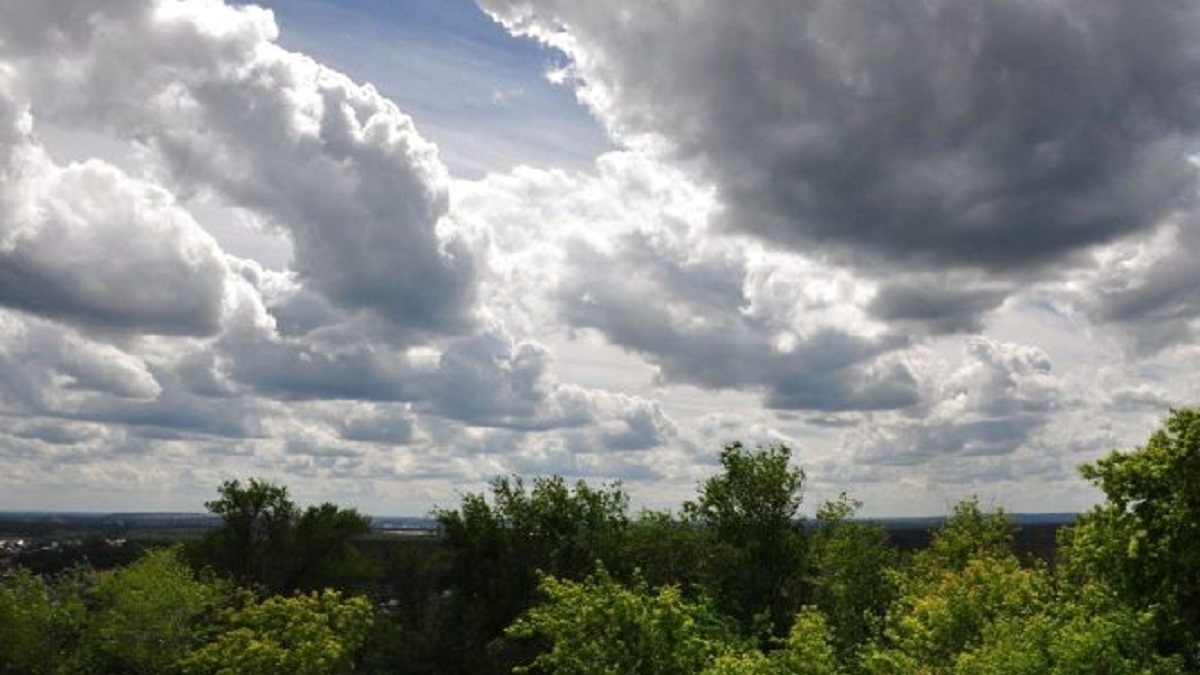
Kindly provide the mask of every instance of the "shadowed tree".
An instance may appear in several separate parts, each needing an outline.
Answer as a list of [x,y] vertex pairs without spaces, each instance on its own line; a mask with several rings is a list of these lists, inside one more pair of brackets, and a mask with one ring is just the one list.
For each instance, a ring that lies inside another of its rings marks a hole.
[[238,480],[225,481],[218,489],[220,498],[204,503],[207,509],[222,519],[223,525],[207,535],[210,552],[217,569],[229,573],[237,583],[257,583],[270,585],[270,581],[280,579],[286,562],[282,553],[287,547],[293,519],[297,517],[297,508],[287,495],[287,488],[252,478],[244,485]]
[[252,478],[245,485],[237,480],[226,481],[219,489],[220,498],[206,503],[207,508],[222,519],[222,526],[207,534],[202,544],[203,554],[216,569],[229,575],[240,584],[258,585],[274,591],[313,590],[329,585],[344,585],[371,572],[365,560],[352,546],[352,539],[369,531],[370,520],[353,509],[343,509],[329,502],[300,511],[288,497],[286,487]]
[[723,471],[707,480],[701,487],[698,500],[685,504],[684,512],[694,522],[708,531],[715,541],[712,552],[717,597],[721,607],[748,627],[755,624],[757,616],[765,616],[775,634],[785,631],[804,599],[804,573],[805,541],[798,513],[805,476],[802,470],[790,466],[791,450],[785,445],[762,446],[752,451],[735,442],[723,447],[720,458]]
[[[446,649],[456,658],[492,660],[495,672],[508,672],[508,663],[523,660],[523,656],[494,651],[485,656],[484,646],[502,636],[504,628],[519,614],[533,604],[539,572],[566,579],[582,579],[593,570],[598,560],[607,566],[621,566],[628,527],[628,496],[618,484],[594,488],[581,481],[570,486],[563,478],[556,476],[535,478],[530,489],[519,477],[497,477],[491,484],[491,502],[481,494],[467,494],[458,509],[437,511],[436,516],[451,553],[451,583],[455,590],[452,600],[457,622]],[[496,649],[502,649],[507,643],[495,642]]]

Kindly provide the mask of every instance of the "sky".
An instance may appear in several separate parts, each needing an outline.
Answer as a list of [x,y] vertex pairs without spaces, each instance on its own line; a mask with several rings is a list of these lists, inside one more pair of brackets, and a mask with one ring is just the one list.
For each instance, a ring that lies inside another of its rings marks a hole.
[[807,475],[805,510],[847,491],[872,516],[940,515],[967,495],[1018,512],[1085,510],[1099,495],[1077,474],[1079,464],[1143,443],[1171,409],[1200,402],[1200,182],[1200,4],[1117,0],[745,0],[477,0],[269,0],[265,5],[204,0],[0,0],[0,510],[199,511],[224,479],[258,477],[286,485],[299,504],[332,501],[378,515],[424,515],[505,474],[621,482],[639,508],[676,507],[716,470],[724,443],[786,444]]

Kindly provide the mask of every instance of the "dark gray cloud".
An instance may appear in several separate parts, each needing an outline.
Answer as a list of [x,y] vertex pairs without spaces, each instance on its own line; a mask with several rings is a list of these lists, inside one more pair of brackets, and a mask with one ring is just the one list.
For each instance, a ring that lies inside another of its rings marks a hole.
[[975,333],[981,331],[983,316],[995,309],[1003,302],[1011,291],[1010,287],[993,284],[977,284],[952,273],[940,274],[931,273],[911,276],[882,284],[877,294],[868,306],[868,310],[876,317],[885,322],[918,327],[936,334],[957,333]]
[[[1194,209],[1197,170],[1187,159],[1200,135],[1200,53],[1193,47],[1200,30],[1200,5],[1188,2],[1129,2],[1125,0],[964,0],[894,3],[877,0],[675,0],[651,3],[628,0],[600,4],[571,0],[479,0],[514,32],[536,36],[570,54],[582,97],[627,143],[647,134],[664,137],[677,157],[695,161],[718,185],[727,225],[806,252],[821,252],[871,271],[973,269],[1001,277],[1055,274],[1060,263],[1089,246],[1153,228],[1173,212]],[[911,286],[885,290],[876,308],[883,316],[929,321],[935,331],[971,329],[999,299],[994,292],[948,295]]]
[[338,422],[340,435],[344,440],[392,444],[408,444],[416,439],[416,421],[414,416],[406,406],[388,406],[372,405],[367,409],[342,418]]
[[1116,327],[1133,353],[1148,355],[1179,345],[1195,344],[1200,335],[1200,267],[1196,259],[1200,246],[1200,218],[1189,218],[1173,224],[1154,236],[1112,247],[1090,276],[1075,284],[1067,296],[1096,322]]

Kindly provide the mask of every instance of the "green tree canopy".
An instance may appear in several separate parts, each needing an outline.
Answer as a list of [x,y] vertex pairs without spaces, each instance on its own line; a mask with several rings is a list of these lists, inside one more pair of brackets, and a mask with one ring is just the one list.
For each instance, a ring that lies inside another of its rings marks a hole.
[[1159,632],[1166,650],[1186,654],[1191,668],[1200,668],[1197,640],[1200,636],[1200,409],[1173,410],[1162,429],[1155,432],[1144,446],[1127,451],[1115,451],[1103,459],[1080,468],[1084,476],[1102,490],[1107,501],[1081,517],[1076,526],[1064,536],[1064,561],[1077,580],[1094,580],[1109,586],[1134,608],[1154,610],[1162,626]]
[[735,633],[704,598],[689,602],[673,585],[654,591],[640,580],[627,588],[602,569],[582,582],[543,577],[539,587],[543,599],[518,619],[507,631],[509,638],[542,640],[548,645],[528,665],[519,667],[514,672],[565,675],[622,675],[628,673],[651,675],[693,675],[718,656],[731,652],[737,645]]
[[753,625],[756,616],[765,616],[775,631],[783,630],[804,600],[804,537],[798,511],[802,501],[804,472],[791,466],[791,449],[784,445],[761,446],[753,451],[736,442],[724,446],[720,456],[722,472],[703,482],[697,500],[685,504],[684,511],[696,524],[711,533],[717,545],[711,549],[718,596],[722,608],[738,618],[746,626]]
[[812,572],[813,600],[829,619],[835,644],[841,657],[846,661],[868,641],[887,609],[895,594],[894,569],[898,561],[895,550],[888,546],[887,533],[880,524],[852,520],[860,504],[843,494],[837,500],[827,502],[818,509],[815,525],[810,536],[809,555]]
[[7,675],[48,675],[59,672],[64,662],[71,658],[81,637],[86,609],[76,574],[56,585],[47,584],[42,578],[20,568],[11,574],[0,577],[0,673]]
[[628,496],[618,483],[593,487],[580,480],[572,486],[559,476],[534,478],[530,487],[518,477],[499,477],[492,481],[490,500],[482,494],[466,494],[458,509],[437,511],[436,516],[451,554],[450,582],[454,592],[455,631],[445,648],[473,661],[491,660],[495,672],[507,672],[506,664],[524,659],[523,655],[486,651],[486,645],[503,637],[503,629],[534,602],[539,572],[565,579],[584,579],[598,562],[618,568],[624,555],[628,524]]
[[215,635],[190,652],[178,664],[179,671],[185,675],[341,675],[353,672],[356,654],[364,641],[373,621],[371,604],[363,597],[343,597],[338,591],[326,590],[287,597],[273,596],[259,601],[247,595],[241,605],[225,611],[218,621]]
[[274,591],[315,590],[336,583],[346,583],[349,578],[365,576],[369,573],[368,564],[350,544],[353,539],[369,531],[371,520],[356,511],[327,503],[301,510],[289,499],[286,487],[253,478],[244,484],[237,480],[226,481],[218,488],[219,498],[204,505],[222,519],[222,525],[207,535],[202,547],[203,556],[217,570],[228,574],[240,584],[254,584]]
[[297,516],[297,507],[288,497],[286,487],[252,478],[244,485],[238,480],[225,481],[218,489],[219,498],[205,503],[205,508],[222,519],[222,526],[208,535],[209,552],[217,568],[228,573],[239,583],[264,583],[282,578],[286,559],[282,553],[287,547],[292,522]]
[[89,596],[91,608],[88,613],[83,658],[90,670],[146,675],[165,673],[189,646],[199,619],[225,597],[227,591],[221,584],[198,579],[181,558],[177,547],[150,551],[132,565],[99,575]]

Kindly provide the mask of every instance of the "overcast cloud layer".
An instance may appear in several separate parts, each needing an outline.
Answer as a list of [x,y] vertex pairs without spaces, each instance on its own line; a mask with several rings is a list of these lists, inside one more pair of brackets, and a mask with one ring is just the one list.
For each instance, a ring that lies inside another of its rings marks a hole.
[[624,480],[641,503],[666,506],[687,497],[727,440],[789,442],[810,473],[813,499],[851,490],[876,514],[934,513],[973,491],[1016,510],[1074,510],[1094,499],[1074,468],[1109,448],[1138,443],[1171,406],[1196,403],[1200,292],[1196,151],[1200,137],[1200,10],[1188,3],[979,0],[893,4],[876,0],[587,2],[480,0],[516,39],[538,39],[557,53],[554,73],[607,131],[615,147],[584,169],[532,165],[472,178],[452,175],[416,121],[373,85],[280,46],[279,28],[269,10],[208,0],[0,0],[0,414],[0,509],[198,509],[222,478],[259,475],[288,484],[304,499],[334,499],[378,513],[420,514],[503,472]]

